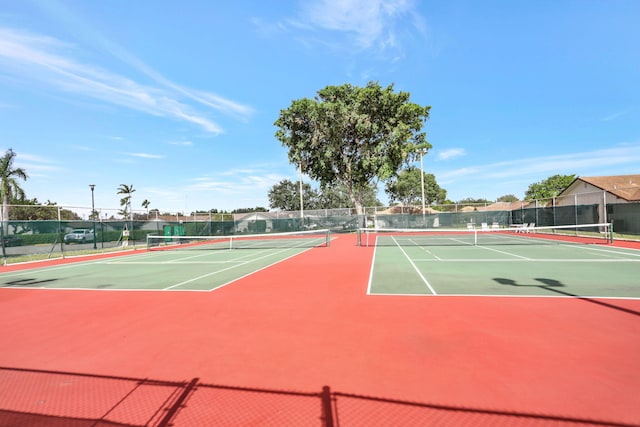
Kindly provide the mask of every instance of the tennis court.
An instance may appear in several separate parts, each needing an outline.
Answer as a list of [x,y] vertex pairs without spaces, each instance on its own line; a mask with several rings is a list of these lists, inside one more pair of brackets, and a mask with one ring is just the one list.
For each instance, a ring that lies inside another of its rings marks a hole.
[[[522,233],[511,230],[498,230],[482,233],[451,230],[438,231],[398,230],[375,231],[363,237],[363,245],[376,246],[368,290],[370,294],[434,295],[467,295],[506,296],[513,295],[591,297],[640,298],[640,251],[611,246],[606,238],[576,237],[573,228],[568,229],[547,227]],[[560,230],[569,232],[562,235],[551,234]]]
[[0,286],[0,426],[32,421],[78,425],[89,420],[95,425],[144,426],[259,425],[341,427],[403,425],[640,426],[640,371],[636,368],[640,351],[640,250],[601,238],[590,241],[538,232],[482,235],[464,230],[452,233],[391,232],[374,231],[364,238],[351,233],[235,242],[185,237],[150,242],[148,249],[110,255],[1,267]]
[[133,252],[129,255],[54,266],[0,275],[0,286],[9,287],[69,289],[196,291],[211,291],[299,254],[304,251],[329,245],[330,235],[326,229],[312,232],[281,233],[272,235],[253,235],[220,237],[178,236],[150,236],[147,250]]

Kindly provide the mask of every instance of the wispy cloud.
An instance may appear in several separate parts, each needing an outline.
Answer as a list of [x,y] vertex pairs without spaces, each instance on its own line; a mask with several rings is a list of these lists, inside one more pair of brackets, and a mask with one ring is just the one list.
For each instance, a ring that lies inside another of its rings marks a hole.
[[213,175],[202,176],[194,179],[191,185],[188,186],[187,190],[196,192],[205,191],[210,191],[221,192],[227,194],[260,193],[264,195],[268,189],[278,182],[289,177],[258,167],[254,168],[236,169],[219,172]]
[[100,37],[101,42],[111,54],[149,77],[162,86],[201,104],[224,113],[245,118],[253,114],[253,109],[246,105],[230,100],[209,92],[190,89],[169,80],[118,46]]
[[[319,45],[358,51],[375,50],[379,52],[398,49],[400,45],[401,33],[407,29],[407,24],[420,34],[424,34],[424,24],[415,10],[415,0],[313,0],[300,3],[300,9],[297,16],[284,19],[275,24],[258,18],[253,18],[252,22],[263,35],[286,32],[294,32],[298,41],[311,47]],[[340,41],[332,40],[332,37],[340,37]]]
[[627,109],[621,110],[608,115],[602,118],[602,121],[611,121],[617,119],[626,115],[632,110],[628,108]]
[[162,159],[166,157],[167,156],[154,154],[146,153],[126,153],[126,155],[133,157],[149,159]]
[[15,162],[17,167],[24,168],[30,178],[37,177],[42,177],[46,176],[50,173],[62,170],[61,167],[50,161],[50,159],[37,155],[26,153],[19,153],[16,157]]
[[437,174],[438,179],[451,181],[461,178],[473,177],[485,179],[506,179],[545,174],[591,174],[603,167],[618,166],[640,164],[640,143],[627,143],[604,149],[587,152],[581,152],[568,154],[517,159],[515,160],[442,171]]
[[464,148],[451,148],[453,149],[441,150],[443,151],[438,151],[436,156],[438,160],[447,160],[458,157],[465,156],[466,156],[467,152]]
[[[207,92],[189,90],[164,78],[131,56],[123,52],[119,52],[120,58],[126,58],[127,63],[144,72],[158,84],[154,86],[140,83],[129,78],[90,64],[83,63],[73,58],[79,54],[73,46],[53,38],[7,28],[0,28],[0,65],[5,73],[28,84],[37,84],[49,89],[91,98],[154,115],[191,123],[214,135],[223,131],[220,125],[186,102],[193,101],[202,106],[246,118],[253,110],[249,107]],[[112,51],[118,51],[113,46]]]
[[167,144],[173,145],[180,146],[193,146],[193,142],[191,141],[171,141]]
[[355,37],[355,41],[358,46],[364,49],[375,47],[383,49],[396,46],[397,41],[395,25],[397,19],[410,11],[413,7],[412,2],[404,0],[391,1],[375,0],[351,0],[345,1],[322,0],[306,4],[303,10],[305,20],[318,28],[351,34]]

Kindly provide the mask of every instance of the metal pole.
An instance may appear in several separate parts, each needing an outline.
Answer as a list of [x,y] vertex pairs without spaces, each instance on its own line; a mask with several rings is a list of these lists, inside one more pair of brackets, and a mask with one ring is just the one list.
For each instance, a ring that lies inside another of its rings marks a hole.
[[299,181],[300,201],[300,216],[303,222],[304,222],[304,218],[303,209],[304,211],[303,202],[303,184],[302,175],[301,162],[299,165]]
[[423,222],[423,226],[425,226],[424,222],[425,220],[425,194],[424,179],[423,158],[425,154],[424,150],[420,158],[421,174],[421,183],[422,203],[422,210]]
[[64,258],[63,237],[63,233],[61,221],[61,208],[59,205],[57,209],[58,225],[58,237],[60,240],[60,249],[62,258]]
[[96,220],[95,216],[96,212],[95,213],[94,194],[95,184],[90,184],[92,204],[92,209],[91,216],[93,223],[93,249],[97,249],[96,238],[96,231],[95,224]]

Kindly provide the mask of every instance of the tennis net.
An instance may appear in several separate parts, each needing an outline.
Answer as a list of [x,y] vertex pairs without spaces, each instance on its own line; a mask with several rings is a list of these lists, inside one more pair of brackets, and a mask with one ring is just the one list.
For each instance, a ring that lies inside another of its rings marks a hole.
[[210,236],[179,236],[147,235],[147,250],[218,250],[241,249],[265,249],[288,248],[308,248],[329,246],[331,236],[329,230],[320,230],[242,235]]
[[493,228],[489,227],[460,229],[444,229],[440,228],[420,229],[394,229],[390,228],[378,229],[368,229],[362,228],[357,231],[357,241],[359,246],[476,246],[544,244],[604,244],[613,242],[613,231],[610,223],[596,224],[534,227],[525,225],[519,227]]

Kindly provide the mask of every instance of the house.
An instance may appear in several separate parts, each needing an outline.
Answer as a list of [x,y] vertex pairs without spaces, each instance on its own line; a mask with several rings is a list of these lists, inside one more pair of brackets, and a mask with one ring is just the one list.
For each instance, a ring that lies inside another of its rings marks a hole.
[[562,206],[597,205],[599,221],[603,223],[616,221],[616,228],[632,226],[626,220],[636,216],[631,212],[637,212],[640,207],[640,174],[628,175],[584,177],[578,177],[555,198],[555,206]]
[[[582,201],[588,200],[593,203],[599,203],[604,201],[607,203],[623,203],[640,202],[640,174],[635,175],[604,176],[590,177],[578,177],[564,190],[559,194],[558,199],[568,198],[572,196],[577,196]],[[562,204],[575,204],[573,200],[569,203],[566,202]]]

